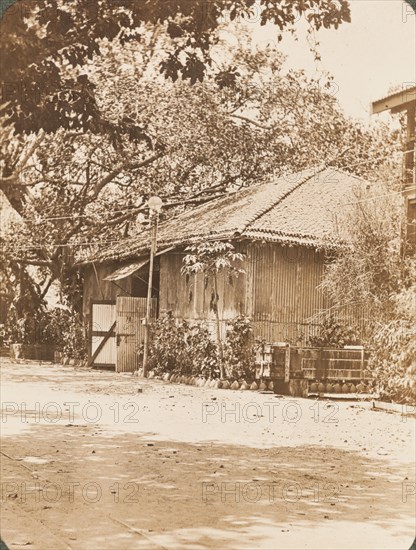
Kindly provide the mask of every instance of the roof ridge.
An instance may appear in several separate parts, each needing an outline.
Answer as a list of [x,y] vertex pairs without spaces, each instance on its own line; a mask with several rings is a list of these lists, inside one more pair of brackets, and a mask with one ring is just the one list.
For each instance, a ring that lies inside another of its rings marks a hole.
[[242,233],[248,229],[250,225],[251,225],[262,216],[270,211],[297,189],[317,174],[325,170],[328,167],[324,164],[320,165],[320,166],[308,169],[307,172],[308,174],[298,182],[295,183],[286,193],[282,194],[274,201],[266,207],[261,209],[254,214],[245,224],[238,233]]
[[363,177],[352,173],[345,170],[345,169],[334,166],[328,165],[327,167],[328,169],[332,169],[337,172],[339,172],[343,174],[359,180],[364,183],[372,183],[365,179]]

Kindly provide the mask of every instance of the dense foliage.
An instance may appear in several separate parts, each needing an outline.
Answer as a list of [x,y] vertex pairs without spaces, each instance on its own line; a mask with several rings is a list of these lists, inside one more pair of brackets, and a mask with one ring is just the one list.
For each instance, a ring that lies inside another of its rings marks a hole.
[[361,345],[362,337],[358,328],[352,325],[330,313],[320,324],[318,334],[310,338],[306,345],[313,347],[343,347],[347,345]]
[[251,321],[247,316],[238,316],[230,321],[227,326],[226,337],[224,345],[224,359],[225,367],[228,377],[235,379],[241,379],[250,380],[254,378],[255,350],[258,345],[254,343],[253,332]]
[[[162,33],[169,41],[157,69],[167,78],[176,80],[180,77],[193,83],[203,80],[213,64],[212,48],[218,43],[218,32],[225,22],[249,19],[258,8],[262,26],[271,21],[276,27],[276,39],[281,39],[282,31],[292,29],[302,15],[306,18],[311,29],[336,28],[342,23],[351,19],[348,0],[278,0],[273,2],[262,0],[258,6],[254,0],[216,0],[208,2],[204,0],[153,1],[141,0],[74,0],[68,3],[61,0],[20,0],[8,9],[2,21],[1,44],[1,73],[5,83],[3,90],[10,105],[8,111],[18,133],[40,131],[55,132],[59,129],[90,131],[96,134],[126,132],[132,139],[144,140],[147,133],[138,125],[118,124],[114,126],[103,115],[96,97],[96,85],[85,69],[95,56],[100,56],[103,42],[119,41],[125,48],[134,48],[145,40],[148,34]],[[216,77],[223,86],[232,81],[234,73],[229,69],[217,71]]]
[[[415,403],[416,397],[416,284],[402,290],[392,297],[395,303],[394,311],[390,318],[381,323],[376,329],[370,343],[371,351],[368,374],[374,379],[375,387],[384,399],[390,399],[397,402],[408,402]],[[413,279],[416,280],[416,268]]]
[[351,246],[338,254],[328,266],[322,287],[336,308],[342,312],[343,308],[354,308],[364,316],[363,330],[361,330],[360,339],[370,352],[369,370],[368,375],[374,379],[375,387],[382,397],[397,400],[416,398],[415,354],[416,338],[415,296],[416,264],[415,259],[406,254],[406,217],[401,194],[391,182],[381,183],[378,187],[357,194],[356,201],[344,220],[351,237]]
[[208,329],[204,324],[192,326],[185,321],[176,320],[170,312],[157,320],[151,327],[151,338],[149,350],[149,359],[148,368],[158,374],[172,371],[182,374],[203,374],[209,376],[213,376],[217,368],[216,346],[210,337]]
[[223,345],[224,352],[223,363],[224,371],[221,375],[218,347],[206,323],[191,324],[182,320],[175,319],[170,312],[157,320],[152,326],[149,353],[149,368],[157,374],[168,373],[178,373],[184,375],[203,376],[207,378],[229,378],[236,379],[253,377],[254,369],[254,349],[252,339],[252,331],[250,320],[244,317],[240,317],[230,320],[225,341]]
[[61,352],[70,359],[85,360],[87,355],[87,346],[84,327],[80,315],[67,309],[57,307],[53,309],[44,308],[33,311],[31,315],[19,315],[14,305],[9,309],[5,324],[2,328],[0,345],[21,344],[28,345],[47,344],[52,346],[57,351]]

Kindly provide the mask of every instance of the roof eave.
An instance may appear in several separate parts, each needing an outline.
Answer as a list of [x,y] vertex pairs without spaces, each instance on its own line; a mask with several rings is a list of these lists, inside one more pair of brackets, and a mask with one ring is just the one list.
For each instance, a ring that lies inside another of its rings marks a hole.
[[377,114],[389,110],[396,113],[403,110],[407,109],[412,103],[416,101],[416,87],[410,87],[375,101],[371,105],[371,114]]

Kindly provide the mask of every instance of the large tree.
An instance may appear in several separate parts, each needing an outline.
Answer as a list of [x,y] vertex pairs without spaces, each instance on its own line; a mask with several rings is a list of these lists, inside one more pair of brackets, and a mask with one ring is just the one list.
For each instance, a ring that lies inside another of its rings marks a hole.
[[[240,20],[259,7],[251,1],[185,2],[91,2],[76,0],[69,6],[55,0],[18,3],[2,22],[3,62],[2,153],[3,163],[0,187],[25,221],[6,244],[5,253],[10,266],[17,261],[21,275],[27,265],[36,266],[43,282],[40,297],[57,277],[72,296],[77,296],[73,254],[89,249],[87,242],[101,247],[142,228],[135,221],[150,193],[160,193],[169,207],[166,212],[211,199],[239,186],[250,185],[274,172],[296,171],[325,160],[358,173],[368,173],[368,168],[388,156],[391,136],[368,132],[342,115],[331,92],[331,79],[308,80],[301,71],[283,71],[284,59],[275,46],[257,50]],[[260,3],[262,23],[275,22],[277,43],[285,30],[292,30],[300,14],[307,17],[311,29],[336,27],[349,19],[348,2],[284,0]],[[224,28],[235,32],[233,41],[225,37]]]
[[[300,170],[325,161],[354,172],[369,175],[369,170],[389,159],[393,136],[384,128],[370,132],[344,116],[331,92],[331,79],[310,80],[300,71],[284,70],[284,57],[274,48],[258,50],[250,42],[249,36],[239,36],[246,46],[219,44],[227,62],[231,60],[238,69],[234,71],[232,81],[223,84],[216,74],[199,83],[163,81],[158,70],[166,36],[149,37],[155,47],[154,56],[149,56],[150,42],[145,42],[140,49],[128,50],[118,40],[103,46],[101,55],[89,69],[89,78],[97,90],[97,103],[111,125],[116,126],[121,119],[126,126],[145,129],[147,140],[133,139],[127,135],[105,133],[98,135],[90,131],[61,129],[52,134],[41,132],[35,135],[13,137],[10,126],[5,125],[6,139],[2,140],[3,157],[12,159],[19,168],[19,177],[12,185],[23,195],[13,195],[16,207],[25,220],[8,242],[5,250],[9,259],[40,268],[44,279],[43,292],[53,280],[72,281],[68,274],[74,262],[74,252],[90,251],[89,242],[103,247],[141,228],[136,222],[137,215],[145,210],[145,198],[154,193],[161,195],[166,203],[165,215],[180,208],[209,200],[238,187],[247,186],[267,177]],[[220,59],[217,63],[219,70],[227,64]],[[137,61],[148,54],[146,63]]]
[[250,18],[260,9],[261,24],[273,23],[276,27],[276,39],[281,38],[282,32],[293,28],[299,17],[304,16],[312,29],[337,28],[342,22],[351,20],[348,0],[259,0],[218,0],[207,2],[203,0],[133,0],[75,0],[69,3],[58,0],[20,0],[7,10],[2,22],[1,45],[2,52],[1,71],[5,84],[6,99],[12,102],[10,113],[18,131],[54,131],[62,127],[69,129],[80,128],[100,133],[109,126],[96,101],[96,88],[86,73],[71,79],[66,68],[85,67],[96,55],[100,55],[103,42],[117,40],[126,45],[139,44],[149,33],[165,32],[170,39],[159,67],[165,76],[174,80],[181,77],[194,83],[203,80],[213,63],[212,50],[218,41],[218,32],[225,22]]
[[[234,68],[229,66],[216,69],[213,51],[218,43],[220,30],[228,23],[250,17],[259,7],[255,0],[223,0],[207,2],[203,0],[169,0],[159,1],[137,0],[75,0],[68,4],[61,0],[20,0],[7,10],[2,20],[0,39],[3,111],[19,136],[25,133],[54,133],[61,129],[83,131],[117,140],[125,136],[136,142],[145,142],[151,148],[150,137],[144,127],[122,118],[110,120],[97,99],[99,91],[88,69],[89,65],[99,57],[107,44],[116,41],[126,48],[148,43],[148,48],[138,63],[146,64],[148,55],[154,51],[155,42],[161,34],[165,38],[162,45],[163,54],[159,60],[159,68],[164,77],[173,81],[182,78],[192,83],[204,80],[208,73],[215,73],[219,83],[223,84],[234,81]],[[347,0],[260,0],[261,25],[271,22],[276,26],[276,38],[280,39],[283,31],[292,29],[300,16],[305,16],[311,29],[336,27],[351,18]],[[22,208],[26,191],[17,185],[21,161],[15,156],[6,158],[2,170],[1,188],[7,195],[15,208]]]

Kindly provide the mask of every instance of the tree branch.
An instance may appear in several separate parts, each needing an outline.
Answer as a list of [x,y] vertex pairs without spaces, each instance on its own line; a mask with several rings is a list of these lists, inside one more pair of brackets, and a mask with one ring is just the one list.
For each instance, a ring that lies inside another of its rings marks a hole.
[[134,170],[139,169],[145,167],[159,159],[162,155],[160,152],[147,159],[138,163],[130,162],[125,162],[121,163],[113,170],[98,183],[94,186],[94,190],[93,199],[97,198],[102,189],[108,185],[112,180],[124,170]]
[[265,126],[258,122],[242,115],[230,114],[231,117],[236,118],[251,124],[259,128],[270,131],[274,129],[273,127]]

